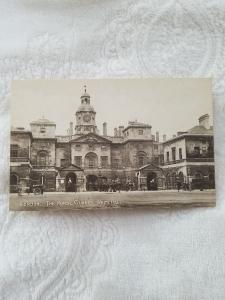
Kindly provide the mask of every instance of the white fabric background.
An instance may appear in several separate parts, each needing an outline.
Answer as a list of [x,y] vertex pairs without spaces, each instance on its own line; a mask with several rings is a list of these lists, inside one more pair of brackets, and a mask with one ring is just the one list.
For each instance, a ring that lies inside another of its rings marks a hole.
[[[151,299],[155,300],[174,299],[225,299],[225,181],[225,125],[225,2],[221,0],[142,0],[138,1],[126,0],[0,0],[0,189],[1,193],[0,206],[0,299],[100,299]],[[10,83],[12,79],[64,78],[143,77],[147,76],[200,77],[213,76],[213,95],[215,103],[215,130],[218,203],[216,208],[204,208],[150,211],[144,210],[117,210],[101,212],[8,212],[7,192],[8,188],[9,130],[9,103]]]

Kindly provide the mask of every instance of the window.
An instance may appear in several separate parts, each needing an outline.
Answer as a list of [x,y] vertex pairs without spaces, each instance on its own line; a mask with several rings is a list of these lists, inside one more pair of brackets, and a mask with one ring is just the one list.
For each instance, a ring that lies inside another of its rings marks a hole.
[[201,155],[200,154],[200,147],[194,147],[194,154],[197,156]]
[[101,146],[101,148],[104,152],[105,151],[107,150],[107,146],[103,146],[105,145]]
[[104,168],[108,166],[108,156],[101,156],[101,166]]
[[145,152],[141,151],[142,152],[138,152],[137,157],[138,163],[138,167],[140,167],[144,166],[146,162],[146,158],[147,156]]
[[47,164],[47,152],[45,151],[40,151],[37,156],[37,165],[40,166],[46,166]]
[[75,147],[76,151],[80,151],[81,149],[81,145],[80,144],[76,144]]
[[182,160],[182,148],[179,148],[179,159]]
[[158,145],[154,145],[154,150],[158,150]]
[[138,159],[138,166],[140,167],[144,165],[144,157],[143,156],[139,156]]
[[206,154],[207,150],[207,148],[208,147],[204,146],[202,148],[202,154]]
[[85,166],[88,168],[97,168],[98,164],[98,158],[96,154],[92,152],[88,153],[85,157]]
[[138,134],[141,135],[143,135],[143,130],[138,130]]
[[82,156],[75,156],[74,159],[75,165],[79,167],[83,166],[82,165]]
[[112,162],[112,167],[115,168],[119,168],[119,159],[113,159]]
[[172,147],[172,161],[176,161],[176,148],[174,147]]
[[18,145],[11,145],[10,150],[10,157],[15,157],[13,158],[18,157],[18,149],[19,151],[18,147],[19,149]]
[[44,125],[41,125],[40,130],[41,133],[45,133],[46,131],[46,129]]
[[88,144],[89,150],[93,151],[94,149],[94,145],[93,144],[89,144],[89,146]]
[[65,167],[66,165],[66,159],[61,159],[60,161],[60,165],[61,167]]
[[169,151],[167,151],[166,154],[166,159],[168,163],[169,161]]

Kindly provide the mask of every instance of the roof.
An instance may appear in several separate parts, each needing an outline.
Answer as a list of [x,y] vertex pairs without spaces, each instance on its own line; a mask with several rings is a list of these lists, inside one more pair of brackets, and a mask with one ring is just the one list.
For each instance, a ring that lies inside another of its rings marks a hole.
[[114,136],[106,136],[106,138],[110,140],[111,141],[113,142],[111,143],[122,143],[124,141],[124,137]]
[[176,137],[169,139],[162,143],[164,144],[168,142],[172,142],[176,140],[182,139],[183,137],[192,136],[192,137],[197,136],[213,136],[213,129],[212,125],[209,129],[207,129],[203,126],[202,126],[196,125],[198,126],[195,126],[190,129],[182,134],[176,136]]
[[198,126],[200,125],[196,126],[195,126],[188,130],[187,133],[192,134],[213,134],[213,127],[210,127],[210,129],[207,129],[203,126]]
[[90,96],[87,92],[83,92],[85,93],[80,96],[82,97],[90,97]]
[[16,132],[19,133],[17,132],[23,133],[27,133],[31,134],[31,131],[28,130],[23,127],[16,127],[12,126],[10,131],[12,132]]
[[128,128],[132,127],[139,128],[143,128],[143,127],[147,128],[151,128],[151,125],[135,121],[129,121],[128,126],[122,131],[126,131]]
[[86,112],[95,112],[94,107],[89,104],[81,104],[78,109],[77,112],[83,111]]
[[41,124],[46,125],[57,125],[55,123],[45,118],[41,118],[35,121],[33,121],[29,124],[32,125],[37,125]]

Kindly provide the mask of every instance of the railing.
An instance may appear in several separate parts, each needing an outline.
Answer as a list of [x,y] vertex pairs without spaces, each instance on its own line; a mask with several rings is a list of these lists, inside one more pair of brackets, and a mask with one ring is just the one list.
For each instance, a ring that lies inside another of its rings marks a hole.
[[53,168],[56,166],[54,165],[32,165],[33,169],[46,169]]
[[27,157],[10,157],[10,161],[13,162],[30,162],[30,159]]
[[197,158],[187,158],[186,161],[189,162],[214,162],[214,158],[207,158],[199,157]]
[[169,165],[181,163],[186,161],[187,162],[214,162],[214,158],[207,158],[200,157],[196,158],[189,158],[178,160],[171,161],[167,161],[161,164],[162,165]]
[[166,161],[163,163],[161,164],[164,165],[168,165],[180,163],[185,161],[185,159],[180,159],[180,160]]

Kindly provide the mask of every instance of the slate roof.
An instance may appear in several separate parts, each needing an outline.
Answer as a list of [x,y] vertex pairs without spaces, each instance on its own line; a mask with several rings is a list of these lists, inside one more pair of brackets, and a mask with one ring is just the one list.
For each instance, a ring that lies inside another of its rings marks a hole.
[[207,129],[203,126],[195,126],[193,127],[187,131],[187,134],[213,134],[213,127],[210,127],[210,129]]

